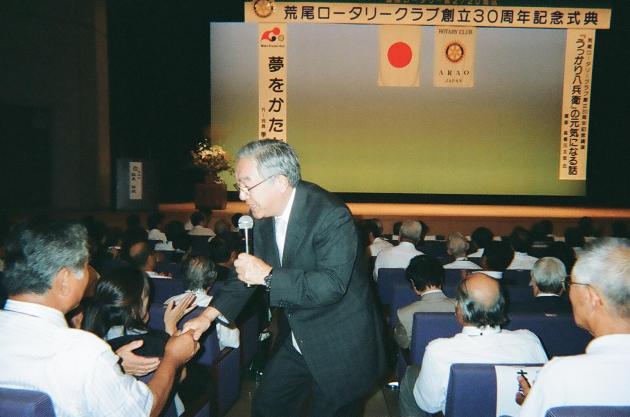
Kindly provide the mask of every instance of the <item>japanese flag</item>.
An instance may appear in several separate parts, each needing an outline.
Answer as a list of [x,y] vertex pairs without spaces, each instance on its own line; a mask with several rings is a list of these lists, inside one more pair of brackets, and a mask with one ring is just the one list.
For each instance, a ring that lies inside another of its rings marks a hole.
[[378,82],[379,86],[387,86],[418,87],[420,84],[419,67],[419,59],[421,35],[421,29],[417,26],[393,25],[379,25],[379,32],[380,58]]

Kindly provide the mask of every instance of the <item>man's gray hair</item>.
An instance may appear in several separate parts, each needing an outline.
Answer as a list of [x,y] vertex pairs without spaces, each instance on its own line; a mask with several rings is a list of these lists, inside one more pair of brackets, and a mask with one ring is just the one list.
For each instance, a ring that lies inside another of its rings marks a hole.
[[545,293],[559,294],[563,288],[563,284],[567,275],[565,265],[558,259],[554,257],[543,257],[536,261],[532,269],[531,274],[532,278],[540,290]]
[[465,237],[460,233],[455,233],[448,236],[448,248],[451,254],[455,257],[460,257],[465,256],[467,251],[469,247],[469,244]]
[[617,314],[630,319],[630,243],[627,239],[605,238],[596,241],[586,249],[578,258],[573,269],[572,274],[576,282],[589,284],[600,291],[605,298],[610,301]]
[[297,155],[292,147],[285,142],[278,140],[265,139],[265,140],[253,141],[245,145],[237,152],[236,156],[237,160],[244,158],[253,158],[257,163],[258,170],[262,177],[266,178],[277,175],[284,175],[292,187],[296,187],[301,178],[300,167],[299,161]]
[[422,227],[419,221],[404,221],[400,228],[400,241],[407,241],[416,244],[420,241],[422,232]]
[[63,268],[68,268],[77,274],[81,278],[85,278],[82,274],[84,266],[88,259],[87,230],[82,224],[62,221],[39,221],[18,225],[12,230],[6,243],[6,262],[3,283],[9,295],[14,295],[27,293],[44,294],[51,288],[52,282],[57,273]]

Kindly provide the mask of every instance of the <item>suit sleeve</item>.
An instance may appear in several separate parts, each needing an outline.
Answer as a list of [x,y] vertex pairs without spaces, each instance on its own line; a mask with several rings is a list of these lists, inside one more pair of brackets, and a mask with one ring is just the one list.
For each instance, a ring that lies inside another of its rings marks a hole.
[[234,272],[231,270],[224,286],[218,291],[216,296],[213,297],[211,304],[214,307],[224,316],[229,320],[233,322],[243,308],[254,291],[259,290],[256,286],[248,287],[239,280]]
[[314,268],[308,270],[293,268],[284,268],[274,269],[270,292],[270,301],[271,305],[284,307],[311,308],[337,303],[346,293],[353,271],[357,255],[357,248],[358,240],[352,218],[346,208],[340,206],[333,209],[318,222],[313,238],[313,253],[308,255],[314,257]]

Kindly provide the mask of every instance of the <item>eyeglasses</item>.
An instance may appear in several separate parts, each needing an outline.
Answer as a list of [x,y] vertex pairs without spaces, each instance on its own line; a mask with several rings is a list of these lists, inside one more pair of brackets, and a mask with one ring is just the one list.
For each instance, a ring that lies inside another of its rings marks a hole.
[[572,281],[572,278],[570,277],[569,276],[566,280],[567,289],[568,289],[572,288],[570,287],[576,285],[590,286],[590,284],[588,283],[581,283]]
[[267,177],[258,183],[251,186],[242,186],[237,183],[234,184],[236,191],[241,192],[245,194],[249,194],[252,190],[265,182],[270,179],[276,176],[274,175],[270,175],[272,176]]

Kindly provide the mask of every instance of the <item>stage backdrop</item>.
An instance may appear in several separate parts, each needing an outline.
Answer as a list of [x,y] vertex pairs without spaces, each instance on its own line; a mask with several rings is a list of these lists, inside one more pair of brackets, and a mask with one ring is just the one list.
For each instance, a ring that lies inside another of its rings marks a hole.
[[[387,193],[537,195],[580,196],[585,195],[585,181],[558,181],[563,66],[566,35],[565,30],[478,28],[476,35],[475,81],[473,88],[439,88],[433,86],[433,27],[421,27],[420,87],[378,87],[379,35],[377,26],[351,25],[310,25],[288,24],[286,37],[288,51],[287,94],[288,142],[295,147],[301,159],[303,177],[336,192]],[[233,153],[243,144],[257,137],[258,97],[258,29],[256,24],[238,23],[210,23],[211,79],[211,133],[213,142],[224,145]]]

